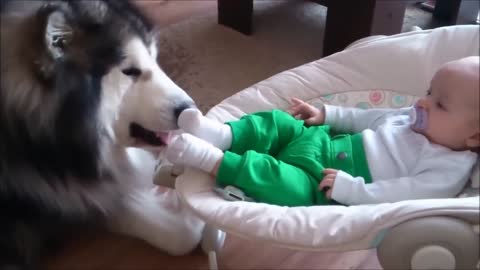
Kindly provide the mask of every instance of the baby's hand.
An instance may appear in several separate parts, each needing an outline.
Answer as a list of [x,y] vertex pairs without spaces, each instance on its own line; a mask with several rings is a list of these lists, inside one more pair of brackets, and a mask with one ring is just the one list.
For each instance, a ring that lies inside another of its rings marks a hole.
[[324,123],[325,119],[325,114],[323,109],[319,109],[297,98],[291,98],[293,105],[289,107],[286,111],[297,119],[304,120],[306,125],[320,125]]
[[323,179],[320,183],[319,186],[319,190],[326,191],[326,197],[329,199],[331,199],[331,197],[333,189],[334,184],[338,170],[328,168],[323,170],[323,174],[325,175]]

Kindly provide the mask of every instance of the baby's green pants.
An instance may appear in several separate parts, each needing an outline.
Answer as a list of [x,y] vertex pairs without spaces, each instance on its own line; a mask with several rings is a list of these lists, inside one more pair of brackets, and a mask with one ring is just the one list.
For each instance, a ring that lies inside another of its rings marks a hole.
[[231,127],[233,136],[232,146],[225,154],[217,175],[217,183],[222,186],[231,185],[241,189],[248,196],[260,202],[285,206],[306,206],[327,204],[332,203],[325,196],[325,192],[318,189],[320,181],[325,177],[321,171],[325,168],[332,168],[344,171],[354,176],[361,176],[370,183],[371,179],[363,147],[361,134],[350,135],[346,134],[331,136],[329,125],[305,127],[303,120],[297,120],[287,113],[279,110],[268,111],[246,115],[239,120],[227,123]]

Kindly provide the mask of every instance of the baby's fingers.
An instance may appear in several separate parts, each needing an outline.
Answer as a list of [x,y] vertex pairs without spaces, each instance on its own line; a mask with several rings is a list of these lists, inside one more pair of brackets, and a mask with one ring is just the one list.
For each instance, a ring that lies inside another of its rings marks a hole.
[[331,188],[327,190],[326,195],[327,199],[331,199],[332,197],[332,195],[333,189]]
[[289,108],[289,110],[304,110],[308,108],[308,104],[301,100],[297,98],[291,98],[291,102],[292,104]]
[[303,107],[303,104],[295,104],[291,106],[286,109],[286,110],[289,114],[293,115],[297,114],[302,111]]
[[295,105],[290,107],[286,110],[289,114],[294,115],[298,114],[301,110],[301,107],[300,106],[302,105]]
[[291,116],[294,116],[295,119],[299,119],[300,120],[304,119],[304,115],[300,113],[296,114]]
[[338,170],[330,168],[327,168],[322,171],[324,175],[333,174],[337,174],[338,172]]
[[320,121],[318,116],[312,116],[314,117],[310,117],[306,119],[305,120],[305,124],[308,125],[316,125],[320,124]]
[[305,102],[300,99],[293,97],[292,99],[291,97],[291,102],[295,105],[303,104]]
[[326,188],[331,188],[333,184],[333,182],[335,178],[330,175],[326,175],[320,183],[319,188],[320,190],[324,190]]

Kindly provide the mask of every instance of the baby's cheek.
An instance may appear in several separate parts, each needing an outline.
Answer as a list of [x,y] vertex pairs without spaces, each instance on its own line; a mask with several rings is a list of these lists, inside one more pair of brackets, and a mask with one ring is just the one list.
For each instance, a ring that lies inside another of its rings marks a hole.
[[461,120],[455,119],[439,119],[438,122],[441,134],[439,136],[445,137],[445,138],[450,140],[451,141],[455,141],[453,140],[464,132],[464,129],[461,124]]
[[427,126],[427,131],[429,132],[432,137],[445,137],[443,136],[447,134],[445,133],[450,133],[449,126],[445,124],[445,119],[434,117],[429,117],[429,120]]

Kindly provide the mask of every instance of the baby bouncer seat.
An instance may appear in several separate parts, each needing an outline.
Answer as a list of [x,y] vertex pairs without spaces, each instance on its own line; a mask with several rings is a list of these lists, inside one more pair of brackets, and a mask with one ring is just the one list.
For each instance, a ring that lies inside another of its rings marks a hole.
[[[205,234],[204,247],[210,255],[212,268],[215,268],[215,251],[222,247],[222,231],[252,240],[265,242],[275,245],[295,249],[315,251],[346,251],[376,248],[380,263],[386,269],[478,269],[479,257],[479,210],[478,173],[471,178],[464,191],[457,198],[416,200],[371,205],[341,206],[286,207],[243,201],[227,201],[214,192],[214,183],[208,174],[193,169],[187,169],[177,178],[175,186],[185,204],[208,224]],[[430,30],[418,31],[389,36],[370,37],[356,42],[341,52],[278,74],[254,85],[226,99],[208,112],[207,117],[223,122],[240,118],[243,114],[277,108],[284,109],[288,107],[290,97],[297,97],[313,104],[322,103],[365,108],[380,107],[402,107],[412,105],[417,97],[425,95],[430,80],[439,66],[448,61],[479,54],[479,26],[452,26]]]

